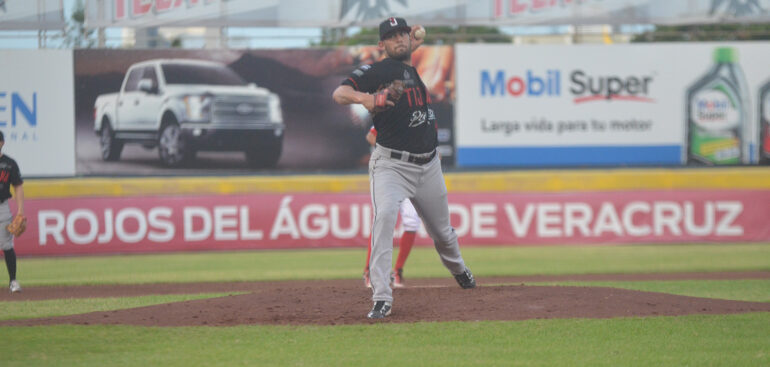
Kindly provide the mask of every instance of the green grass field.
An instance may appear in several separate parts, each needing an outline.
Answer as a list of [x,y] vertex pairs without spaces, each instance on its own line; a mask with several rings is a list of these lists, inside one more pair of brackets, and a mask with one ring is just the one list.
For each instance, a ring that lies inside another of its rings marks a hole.
[[[770,312],[753,314],[638,318],[464,322],[335,326],[262,326],[165,328],[125,326],[0,327],[0,366],[349,366],[447,366],[462,365],[493,366],[770,366]],[[20,258],[18,275],[23,286],[179,282],[358,278],[362,269],[364,250],[336,250],[266,251],[56,258]],[[463,247],[463,255],[483,285],[483,277],[512,275],[739,271],[770,270],[770,244],[556,247]],[[607,282],[561,282],[556,284],[616,287],[703,297],[770,302],[770,280]],[[125,298],[0,302],[0,320],[101,311],[219,296],[223,294],[200,294]],[[431,248],[415,248],[406,266],[409,278],[448,276]]]

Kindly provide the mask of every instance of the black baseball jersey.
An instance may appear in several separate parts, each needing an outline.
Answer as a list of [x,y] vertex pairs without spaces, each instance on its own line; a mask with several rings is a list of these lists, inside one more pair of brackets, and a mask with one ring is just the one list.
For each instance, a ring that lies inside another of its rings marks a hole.
[[426,88],[415,68],[400,61],[391,58],[387,58],[379,62],[369,65],[364,65],[354,70],[342,84],[351,86],[358,91],[368,93],[374,93],[379,89],[394,80],[400,79],[404,81],[405,89],[403,94],[395,106],[373,115],[374,126],[378,132],[377,137],[378,144],[391,149],[406,151],[417,154],[431,152],[437,147],[437,135],[435,114],[429,105],[431,97],[426,93]]
[[0,202],[3,202],[11,198],[10,187],[12,185],[19,185],[23,183],[21,176],[19,167],[15,160],[4,154],[0,158]]

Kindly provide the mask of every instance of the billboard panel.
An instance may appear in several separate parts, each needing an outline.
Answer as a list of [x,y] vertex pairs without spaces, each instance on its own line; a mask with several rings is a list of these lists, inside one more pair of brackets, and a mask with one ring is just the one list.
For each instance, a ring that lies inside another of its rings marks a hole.
[[623,1],[577,0],[544,1],[540,0],[488,0],[489,10],[494,16],[494,22],[500,24],[675,24],[730,23],[767,22],[770,0],[696,0],[680,1],[658,0],[627,0]]
[[760,141],[766,140],[757,114],[758,96],[770,80],[770,70],[760,61],[770,56],[770,44],[764,43],[692,44],[543,46],[484,45],[458,45],[458,98],[456,123],[459,166],[524,166],[681,165],[756,164],[759,160]]
[[[274,168],[281,170],[365,169],[371,149],[364,138],[371,124],[370,114],[359,105],[341,106],[332,101],[332,92],[356,67],[380,60],[385,56],[376,46],[327,49],[277,50],[75,50],[76,117],[77,131],[77,173],[87,175],[147,175],[231,173],[245,173]],[[420,47],[413,55],[414,64],[428,88],[438,120],[441,151],[445,164],[453,165],[454,48],[447,46]],[[172,133],[168,124],[178,125],[184,135],[184,145],[167,144]],[[169,164],[162,152],[171,149],[185,157],[184,161]],[[106,145],[105,134],[116,143]],[[105,133],[106,125],[112,130]]]
[[[332,247],[366,247],[371,231],[372,208],[368,194],[273,194],[100,198],[54,199],[29,199],[24,207],[30,219],[28,231],[14,242],[20,255],[46,255],[217,250]],[[634,191],[550,194],[484,193],[452,193],[449,198],[450,220],[463,245],[554,245],[703,242],[770,242],[770,227],[766,226],[770,213],[770,192],[763,190],[683,190],[679,191]],[[431,241],[421,227],[417,241],[421,245],[430,245]],[[402,232],[398,223],[396,233]]]
[[255,1],[241,0],[145,0],[141,1],[119,0],[88,0],[86,4],[86,24],[91,27],[207,26],[212,27],[226,26],[247,27],[261,26],[316,27],[375,26],[386,17],[395,16],[406,17],[412,24],[435,25],[487,25],[581,24],[680,24],[732,22],[767,22],[770,0],[696,0],[680,1],[658,0],[630,0],[618,1],[584,0],[426,0],[417,1],[397,0],[286,0],[282,1],[272,0]]
[[18,162],[23,176],[73,176],[75,172],[73,71],[72,52],[61,50],[0,50],[0,122],[0,130],[5,134],[5,144],[2,150]]

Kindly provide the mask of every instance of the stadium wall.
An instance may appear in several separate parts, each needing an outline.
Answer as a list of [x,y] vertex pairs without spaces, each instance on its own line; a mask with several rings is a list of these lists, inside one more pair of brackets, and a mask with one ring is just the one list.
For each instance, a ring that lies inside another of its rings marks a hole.
[[[299,176],[180,177],[47,179],[29,180],[25,183],[26,213],[31,219],[28,232],[16,240],[16,248],[21,255],[55,255],[258,249],[350,247],[366,247],[371,228],[371,207],[368,194],[368,181],[365,175],[307,175]],[[757,167],[712,169],[630,169],[486,172],[447,173],[446,177],[452,222],[464,246],[485,245],[507,246],[708,242],[770,242],[770,171]],[[431,241],[422,230],[417,244],[427,245]]]

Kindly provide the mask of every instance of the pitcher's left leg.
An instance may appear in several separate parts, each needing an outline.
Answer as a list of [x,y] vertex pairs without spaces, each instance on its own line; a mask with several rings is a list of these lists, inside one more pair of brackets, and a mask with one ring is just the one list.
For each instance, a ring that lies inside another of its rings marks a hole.
[[440,256],[442,262],[453,275],[464,273],[466,267],[460,252],[457,234],[451,225],[448,208],[447,191],[439,159],[436,158],[425,166],[422,179],[412,200],[415,208],[423,220],[423,224],[433,240],[436,250]]

